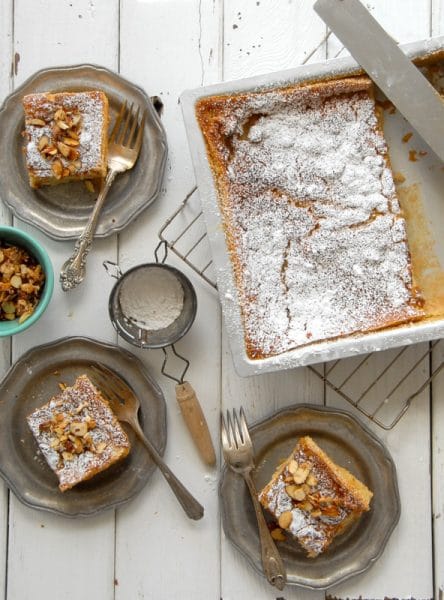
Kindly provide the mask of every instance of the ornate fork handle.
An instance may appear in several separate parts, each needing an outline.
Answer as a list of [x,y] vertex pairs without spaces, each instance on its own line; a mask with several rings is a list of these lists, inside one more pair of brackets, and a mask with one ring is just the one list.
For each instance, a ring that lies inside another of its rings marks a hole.
[[261,546],[262,562],[266,577],[270,584],[282,591],[286,582],[286,571],[281,557],[272,538],[262,511],[261,506],[257,497],[257,491],[251,476],[250,472],[244,472],[243,475],[249,490],[253,503],[256,515],[258,525],[260,542]]
[[116,175],[117,171],[109,169],[103,185],[84,230],[78,239],[75,245],[75,249],[72,255],[63,265],[60,274],[60,280],[63,291],[68,291],[72,289],[82,282],[85,276],[86,268],[86,258],[91,248],[94,234],[97,226],[99,215],[108,193]]

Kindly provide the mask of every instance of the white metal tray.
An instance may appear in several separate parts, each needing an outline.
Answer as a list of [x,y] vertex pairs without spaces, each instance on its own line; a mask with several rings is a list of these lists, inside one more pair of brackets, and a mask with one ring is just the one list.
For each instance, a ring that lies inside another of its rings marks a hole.
[[[208,164],[204,140],[195,117],[195,103],[202,97],[219,94],[236,93],[274,87],[283,87],[299,82],[345,76],[359,72],[359,65],[351,58],[332,60],[313,65],[304,65],[293,69],[186,91],[181,95],[181,104],[215,268],[220,298],[234,362],[238,374],[244,376],[290,368],[436,339],[444,337],[444,317],[364,334],[355,334],[341,339],[315,343],[263,359],[250,359],[246,353],[240,309],[232,269],[221,220],[216,187]],[[444,166],[416,133],[406,141],[405,135],[414,131],[411,125],[396,111],[385,110],[384,115],[384,131],[388,144],[393,171],[402,173],[405,178],[402,188],[413,193],[424,214],[423,224],[427,226],[427,246],[442,267],[444,263]],[[413,59],[434,54],[444,50],[444,37],[437,37],[403,46],[403,50]],[[444,61],[440,55],[443,67],[433,74],[433,83],[443,91],[444,87]]]

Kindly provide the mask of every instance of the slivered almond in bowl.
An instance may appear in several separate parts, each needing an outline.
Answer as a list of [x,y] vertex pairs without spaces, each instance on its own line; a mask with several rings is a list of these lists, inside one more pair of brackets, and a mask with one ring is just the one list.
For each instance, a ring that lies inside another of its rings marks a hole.
[[264,487],[259,496],[260,502],[275,518],[280,530],[284,530],[294,536],[307,553],[308,558],[314,558],[327,550],[334,538],[342,533],[370,509],[370,503],[373,493],[346,469],[335,464],[321,448],[308,436],[300,438],[295,448],[285,462],[278,467],[269,483]]
[[87,180],[104,177],[107,169],[107,135],[109,118],[108,99],[102,91],[84,91],[82,92],[36,93],[27,95],[22,99],[25,115],[25,129],[23,133],[25,140],[24,152],[30,184],[32,188],[80,180]]
[[45,281],[45,274],[43,268],[27,250],[0,240],[0,321],[11,321],[17,319],[19,324],[27,320],[33,313],[42,294]]
[[27,417],[28,424],[48,465],[55,473],[59,480],[59,489],[63,492],[107,469],[113,464],[127,456],[130,450],[130,443],[126,434],[111,409],[108,402],[91,382],[86,375],[80,375],[72,386],[67,386],[46,404],[37,409]]

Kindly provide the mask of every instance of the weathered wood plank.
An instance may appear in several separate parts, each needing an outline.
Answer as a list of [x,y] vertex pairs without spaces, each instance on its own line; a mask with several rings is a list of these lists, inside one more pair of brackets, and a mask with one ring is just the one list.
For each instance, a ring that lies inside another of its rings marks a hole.
[[[138,356],[149,366],[164,391],[167,403],[168,429],[166,461],[206,509],[203,521],[190,522],[158,472],[130,510],[118,512],[116,539],[116,576],[119,584],[116,588],[116,598],[156,597],[205,599],[219,596],[219,555],[217,469],[207,469],[200,460],[185,428],[175,400],[174,383],[160,375],[162,351],[137,351]],[[121,13],[121,71],[124,76],[136,81],[151,95],[159,95],[165,105],[162,117],[169,144],[169,156],[163,192],[157,202],[120,236],[120,263],[123,270],[135,264],[153,261],[160,226],[195,184],[178,98],[184,89],[219,80],[219,50],[218,41],[221,3],[193,0],[164,2],[153,0],[144,3],[129,0],[123,3]],[[195,388],[207,418],[215,446],[218,450],[218,437],[220,394],[220,314],[218,301],[214,292],[182,263],[170,254],[166,260],[188,274],[195,285],[198,298],[198,310],[196,320],[189,333],[175,347],[192,362],[186,377]],[[172,362],[169,371],[178,374],[182,366]]]
[[[325,55],[325,44],[321,43],[325,36],[325,26],[312,10],[312,2],[291,2],[285,3],[268,0],[241,4],[233,0],[226,0],[224,16],[224,79],[229,80],[296,66],[308,58],[312,61],[322,60]],[[222,406],[224,410],[242,405],[250,422],[260,419],[283,407],[303,402],[323,403],[323,384],[306,369],[301,369],[241,379],[235,372],[225,333],[223,337],[222,372]],[[264,578],[259,577],[247,562],[223,535],[222,540],[222,598],[271,599],[281,594],[288,600],[295,598],[324,598],[323,592],[308,592],[298,588],[287,587],[282,594],[271,588]]]
[[[10,0],[0,3],[0,55],[2,59],[0,62],[0,104],[11,90],[12,86],[12,79],[11,74],[12,70],[13,50],[13,0]],[[9,492],[5,484],[1,481],[0,488],[0,597],[5,589],[6,580],[7,558],[8,534],[8,514]],[[11,345],[9,339],[3,339],[0,343],[0,375],[2,377],[10,365],[10,357]],[[11,221],[10,213],[2,201],[0,203],[0,223],[9,225]]]
[[[8,583],[8,600],[21,600],[25,598],[70,599],[84,596],[87,580],[88,594],[95,598],[106,600],[112,597],[114,588],[114,512],[87,520],[73,521],[25,508],[11,495]],[[16,86],[36,70],[52,65],[74,64],[86,61],[116,68],[118,64],[118,0],[59,2],[55,0],[47,0],[37,3],[16,0],[14,16],[14,52],[20,56],[14,81]],[[57,279],[62,261],[72,252],[73,242],[63,243],[53,241],[29,226],[25,226],[17,220],[17,225],[29,231],[47,248],[53,261],[56,276],[56,286],[53,299],[46,313],[37,324],[13,340],[13,360],[33,345],[67,335],[82,334],[110,341],[116,338],[107,316],[107,292],[111,287],[111,280],[104,274],[101,263],[104,258],[114,258],[116,254],[116,237],[102,241],[93,248],[88,266],[88,278],[82,287],[70,294],[62,294]],[[36,23],[44,24],[44,36]]]
[[[414,402],[400,422],[391,431],[386,432],[375,425],[370,426],[386,445],[391,453],[397,467],[402,510],[401,519],[382,556],[367,573],[331,590],[332,595],[343,598],[360,596],[373,598],[396,597],[432,597],[433,591],[430,486],[430,421],[428,392],[424,391]],[[430,30],[430,3],[426,0],[410,0],[402,4],[402,18],[399,18],[399,4],[375,0],[368,7],[389,33],[401,42],[405,42],[428,37]],[[424,351],[424,344],[414,348],[397,363],[398,367],[386,373],[385,380],[391,378],[394,384],[412,351],[419,358]],[[427,375],[429,361],[425,360],[410,382],[411,388],[418,387]],[[328,404],[348,409],[352,408],[333,392],[327,391]],[[331,38],[328,48],[329,56],[334,56],[338,50],[338,42]],[[359,392],[359,382],[357,377],[349,390],[352,397]],[[419,553],[417,543],[412,544],[412,540],[420,540],[421,548]],[[347,361],[339,369],[345,372]],[[368,425],[369,421],[364,417],[359,417]],[[415,484],[412,490],[412,480]],[[404,568],[408,563],[409,569]]]
[[[432,499],[433,530],[434,552],[434,571],[435,575],[434,588],[434,598],[442,599],[444,592],[444,404],[443,400],[444,392],[444,374],[441,372],[432,384]],[[444,0],[432,0],[431,35],[436,36],[444,34]],[[444,344],[442,340],[433,354],[432,369],[437,368],[444,360]]]

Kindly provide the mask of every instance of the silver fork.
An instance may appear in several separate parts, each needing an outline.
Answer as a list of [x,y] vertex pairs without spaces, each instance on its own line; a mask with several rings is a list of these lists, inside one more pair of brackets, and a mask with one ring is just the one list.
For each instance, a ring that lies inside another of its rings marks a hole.
[[222,414],[221,435],[224,458],[231,469],[243,476],[249,490],[253,503],[258,524],[262,562],[265,575],[270,584],[282,591],[286,582],[286,574],[282,559],[272,538],[260,505],[256,488],[250,473],[254,468],[254,451],[242,406],[239,412],[239,419],[234,408],[231,416],[228,410],[226,422]]
[[142,143],[145,120],[145,111],[139,126],[139,107],[135,113],[132,104],[129,109],[125,100],[117,117],[108,142],[108,156],[107,165],[108,169],[106,177],[86,226],[76,243],[74,253],[63,265],[60,274],[60,280],[63,291],[68,291],[82,282],[85,276],[85,268],[87,255],[90,251],[95,231],[97,227],[100,212],[107,196],[109,190],[117,174],[132,168],[137,160]]

